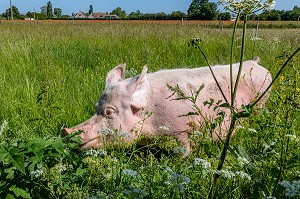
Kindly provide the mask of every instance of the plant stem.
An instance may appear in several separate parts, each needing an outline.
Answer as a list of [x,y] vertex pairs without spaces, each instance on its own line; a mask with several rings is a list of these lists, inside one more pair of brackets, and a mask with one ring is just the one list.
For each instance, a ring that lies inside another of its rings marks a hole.
[[247,16],[245,13],[244,18],[244,23],[243,27],[242,42],[240,58],[240,63],[237,76],[234,87],[234,90],[232,94],[231,102],[231,106],[234,107],[234,102],[236,95],[236,94],[238,87],[241,73],[242,69],[244,55],[245,49],[245,45],[246,29]]
[[238,12],[237,16],[235,21],[234,28],[232,36],[231,44],[230,59],[230,87],[231,99],[231,103],[229,104],[233,104],[233,94],[232,96],[233,90],[233,76],[232,78],[233,74],[232,72],[233,58],[233,50],[235,35],[237,26],[237,22],[238,22],[240,16],[240,12]]
[[[225,162],[227,151],[229,147],[230,143],[231,136],[234,130],[237,119],[238,118],[233,115],[230,125],[229,130],[226,137],[226,141],[225,141],[223,149],[221,155],[220,160],[218,164],[217,171],[220,171],[222,169]],[[214,198],[214,195],[217,188],[217,184],[220,176],[220,174],[216,173],[214,176],[213,184],[212,184],[208,198],[210,199]]]

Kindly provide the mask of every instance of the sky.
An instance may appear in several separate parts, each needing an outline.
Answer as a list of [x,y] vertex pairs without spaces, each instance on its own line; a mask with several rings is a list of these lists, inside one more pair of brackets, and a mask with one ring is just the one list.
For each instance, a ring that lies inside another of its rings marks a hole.
[[[64,15],[65,14],[70,15],[74,12],[75,13],[81,10],[87,13],[91,4],[92,4],[94,12],[110,12],[116,8],[119,7],[126,11],[127,15],[138,10],[142,13],[155,13],[164,12],[169,14],[173,11],[181,11],[186,13],[188,8],[192,1],[193,0],[50,0],[53,8],[61,8]],[[21,14],[27,13],[28,11],[33,12],[40,12],[40,7],[47,5],[48,0],[12,0],[12,5],[16,6]],[[276,4],[275,9],[280,10],[291,10],[295,6],[300,7],[300,0],[276,0]],[[10,0],[0,0],[0,14],[10,7]],[[217,0],[210,0],[210,2],[217,2]],[[222,8],[219,9],[222,11]]]

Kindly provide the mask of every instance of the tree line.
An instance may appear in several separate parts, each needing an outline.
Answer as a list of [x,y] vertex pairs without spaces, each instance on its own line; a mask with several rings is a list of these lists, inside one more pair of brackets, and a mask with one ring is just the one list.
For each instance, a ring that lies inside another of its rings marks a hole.
[[[118,7],[108,14],[117,15],[119,19],[140,20],[179,20],[183,19],[196,20],[229,20],[234,17],[231,13],[227,12],[221,12],[218,8],[217,4],[208,0],[193,0],[187,10],[187,13],[180,11],[174,11],[170,14],[162,12],[158,13],[143,13],[139,10],[130,13],[126,13],[126,11],[119,7]],[[33,18],[42,20],[47,19],[71,19],[73,16],[66,15],[62,15],[62,8],[53,8],[51,1],[49,1],[46,5],[41,7],[39,12],[28,12],[24,15],[19,14],[18,7],[12,6],[13,15],[15,19]],[[281,21],[294,21],[299,20],[300,14],[300,7],[294,6],[293,10],[266,10],[259,14],[254,14],[249,16],[249,20],[256,20]],[[11,14],[11,9],[9,8],[2,14],[2,18],[10,19]],[[87,16],[93,14],[93,7],[91,4],[87,13],[86,11]]]

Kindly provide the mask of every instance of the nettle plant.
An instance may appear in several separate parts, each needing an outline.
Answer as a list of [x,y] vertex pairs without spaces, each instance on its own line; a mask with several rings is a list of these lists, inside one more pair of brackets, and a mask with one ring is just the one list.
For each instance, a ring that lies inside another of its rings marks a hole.
[[[223,5],[225,9],[229,10],[231,12],[237,15],[234,25],[231,42],[230,61],[230,100],[226,98],[215,75],[205,54],[201,47],[201,39],[197,38],[189,41],[188,45],[194,47],[200,51],[209,67],[213,77],[223,97],[223,101],[215,102],[213,98],[203,103],[216,111],[221,109],[217,108],[225,108],[230,109],[231,122],[224,141],[222,141],[224,145],[220,156],[218,166],[213,178],[209,193],[208,198],[214,198],[218,189],[219,180],[226,170],[223,169],[228,150],[231,150],[230,143],[231,137],[233,133],[237,128],[237,121],[242,118],[247,118],[251,116],[255,108],[255,105],[259,103],[267,93],[276,80],[280,77],[286,67],[295,55],[299,52],[300,48],[296,49],[288,58],[274,77],[272,81],[265,91],[251,103],[243,105],[241,109],[237,109],[235,101],[237,90],[241,77],[242,65],[244,58],[246,44],[247,16],[261,10],[271,9],[274,8],[275,0],[269,0],[265,1],[259,0],[220,0],[219,3]],[[235,82],[233,80],[233,75],[232,71],[234,50],[237,25],[238,21],[242,18],[243,20],[243,28],[240,52],[239,65],[238,73]],[[169,87],[169,89],[176,93],[179,97],[176,100],[188,100],[194,104],[192,108],[196,111],[186,114],[202,115],[201,110],[196,104],[197,97],[205,85],[202,85],[191,97],[186,94],[178,87]],[[207,121],[206,125],[212,133],[215,127],[223,121],[224,117],[224,112],[222,110],[217,113],[217,117],[212,120],[214,121]],[[279,183],[280,175],[271,194],[275,195],[276,188]],[[285,187],[287,183],[283,183]]]

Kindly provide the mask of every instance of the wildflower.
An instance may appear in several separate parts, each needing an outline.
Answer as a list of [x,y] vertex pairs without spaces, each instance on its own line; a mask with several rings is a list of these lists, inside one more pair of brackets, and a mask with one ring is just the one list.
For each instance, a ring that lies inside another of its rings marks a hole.
[[132,177],[136,177],[138,174],[138,172],[133,170],[127,169],[126,169],[122,171],[122,174]]
[[235,173],[231,171],[227,170],[214,170],[213,172],[225,178],[233,179],[235,177]]
[[32,175],[36,178],[37,178],[43,175],[44,171],[42,169],[38,169],[34,171],[29,172],[31,173],[29,174]]
[[103,149],[99,150],[98,150],[91,149],[85,152],[86,156],[92,156],[97,157],[99,155],[103,155],[103,156],[107,155],[107,152],[104,150]]
[[208,161],[207,161],[203,159],[199,158],[195,158],[193,162],[193,165],[196,166],[200,163],[201,163],[202,167],[206,169],[212,166],[211,165]]
[[182,175],[183,174],[174,173],[176,172],[171,172],[171,181],[166,182],[163,184],[169,185],[173,184],[174,185],[177,187],[178,191],[183,191],[185,188],[190,182],[190,178],[187,177]]
[[240,166],[248,165],[250,162],[248,161],[249,160],[244,157],[239,156],[237,159],[238,162]]
[[282,74],[279,78],[280,83],[282,83],[285,78]]
[[0,136],[2,134],[8,123],[6,120],[4,120],[0,128]]
[[115,133],[116,132],[112,129],[108,128],[104,129],[103,129],[99,131],[98,130],[98,134],[109,135],[114,135]]
[[130,134],[130,133],[125,132],[111,129],[109,128],[108,128],[98,131],[98,134],[100,134],[108,136],[115,136],[122,137],[124,138],[132,136]]
[[257,133],[257,131],[256,130],[252,128],[248,128],[248,131],[253,133]]
[[96,150],[92,149],[89,149],[91,150],[86,151],[85,155],[88,156],[92,156],[97,157],[98,154]]
[[187,148],[186,147],[182,147],[178,146],[179,147],[175,147],[173,150],[174,153],[177,154],[188,154],[189,152]]
[[290,197],[295,197],[300,195],[300,180],[296,181],[292,181],[292,182],[287,181],[283,181],[279,183],[279,184],[285,188],[285,196]]
[[251,176],[246,173],[245,173],[241,171],[237,171],[236,170],[235,175],[241,177],[242,179],[246,179],[250,181],[251,180]]
[[173,172],[171,168],[170,167],[166,167],[165,170],[167,172]]
[[219,0],[220,3],[228,10],[235,13],[242,12],[248,14],[250,14],[258,11],[264,9],[274,9],[275,4],[275,0],[267,0],[263,3],[262,4],[262,0]]
[[262,40],[262,39],[258,37],[254,37],[249,40],[254,41],[258,41]]
[[297,136],[296,135],[288,134],[286,135],[284,135],[292,140],[296,140],[297,138]]
[[159,129],[163,132],[169,131],[169,128],[165,126],[159,126]]
[[144,190],[140,188],[138,188],[135,186],[129,186],[128,188],[124,189],[123,193],[127,196],[133,196],[133,198],[138,199],[147,197],[148,193]]
[[236,126],[236,129],[245,129],[245,127],[240,125]]
[[274,196],[269,196],[265,197],[265,199],[276,199],[276,197]]

